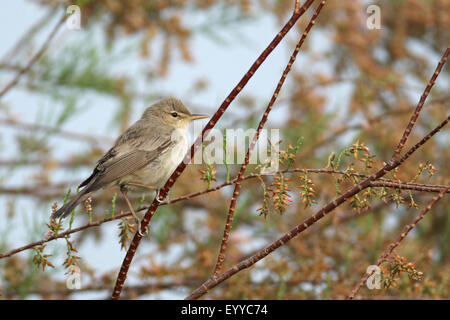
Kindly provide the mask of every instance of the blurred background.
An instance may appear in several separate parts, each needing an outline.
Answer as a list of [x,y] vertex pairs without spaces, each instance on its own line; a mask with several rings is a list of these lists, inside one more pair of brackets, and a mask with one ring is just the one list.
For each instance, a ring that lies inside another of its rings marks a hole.
[[[12,0],[0,3],[0,91],[20,72],[24,73],[16,84],[0,98],[0,254],[44,238],[54,202],[61,205],[69,189],[73,194],[117,136],[141,116],[144,109],[162,97],[174,96],[182,100],[191,111],[212,114],[293,13],[294,0],[173,0],[100,0],[92,1]],[[265,127],[281,129],[280,152],[294,161],[281,163],[281,168],[337,169],[350,173],[370,174],[390,158],[431,75],[450,41],[450,0],[362,1],[328,1],[304,44]],[[231,278],[204,296],[209,299],[344,299],[379,256],[436,194],[390,188],[371,188],[337,208],[331,214],[257,264]],[[158,208],[150,227],[150,235],[143,239],[130,270],[121,298],[136,299],[182,299],[210,277],[216,262],[233,186],[228,186],[211,193]],[[132,233],[132,220],[116,219],[0,260],[0,299],[108,299]],[[225,264],[228,268],[275,240],[361,179],[344,175],[297,172],[246,180],[238,199]],[[362,288],[357,297],[410,299],[449,298],[450,252],[450,212],[448,196],[442,199],[382,266],[384,283],[381,290]],[[215,127],[219,128],[256,128],[291,53],[316,7],[317,0],[260,68]],[[450,158],[449,131],[443,130],[386,179],[437,185],[449,185]],[[409,148],[449,115],[449,67],[445,65],[405,148]],[[226,182],[228,169],[222,164],[189,165],[170,192],[171,199]],[[113,189],[95,193],[89,206],[79,205],[72,229],[128,209],[118,190]],[[81,29],[74,30],[58,23],[71,3],[81,7]],[[372,4],[380,6],[381,29],[367,29],[367,7]],[[78,266],[81,271],[81,290],[68,290],[66,280],[71,274],[69,266]],[[293,201],[285,205],[276,198],[280,180],[290,188],[281,193]],[[137,194],[132,203],[146,205],[151,199]],[[230,178],[236,177],[240,164],[229,164]],[[23,70],[42,47],[43,53],[29,69]],[[255,166],[249,166],[246,173],[259,172]],[[412,270],[401,267],[414,262]],[[70,228],[68,218],[63,227]]]

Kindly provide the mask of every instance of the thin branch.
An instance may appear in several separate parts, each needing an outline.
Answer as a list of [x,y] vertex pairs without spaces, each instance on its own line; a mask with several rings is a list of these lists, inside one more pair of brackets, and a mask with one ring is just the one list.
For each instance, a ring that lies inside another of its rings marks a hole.
[[30,249],[36,246],[41,245],[47,242],[61,238],[63,238],[70,234],[78,232],[91,227],[98,226],[106,222],[116,220],[131,215],[131,212],[127,212],[104,219],[101,219],[91,223],[78,227],[79,228],[70,229],[66,231],[38,241],[33,242],[3,254],[0,254],[0,259],[12,256],[13,255],[25,250]]
[[[49,238],[33,242],[3,254],[0,254],[0,259],[8,257],[20,252],[34,247],[60,238],[64,238],[67,235],[81,231],[93,227],[101,226],[104,223],[120,219],[131,215],[131,211],[127,211],[115,216],[105,219],[100,219],[94,222],[86,224],[75,229],[71,229]],[[450,186],[421,184],[415,183],[407,183],[397,182],[386,179],[380,179],[371,183],[370,187],[384,187],[402,189],[426,192],[441,192]],[[238,178],[234,179],[221,184],[215,187],[184,195],[168,200],[162,201],[159,205],[167,205],[191,199],[212,192],[217,191],[227,186],[235,184]],[[312,169],[294,168],[287,170],[282,170],[272,173],[275,175],[282,173],[301,173],[334,174],[348,175],[345,171],[322,169]],[[247,175],[242,178],[243,181],[260,177],[263,175],[254,173]],[[351,176],[363,177],[367,178],[368,176],[355,173],[350,173]],[[139,212],[148,209],[150,206],[144,206],[136,210]],[[15,194],[20,191],[20,188],[16,190],[5,190]],[[0,194],[4,192],[4,190],[0,188]],[[446,193],[450,193],[449,189]]]
[[438,64],[435,71],[432,76],[426,87],[412,116],[396,148],[392,157],[392,161],[396,160],[400,154],[413,128],[413,127],[416,122],[422,108],[428,95],[435,83],[436,79],[440,73],[450,53],[450,46],[448,46],[444,54]]
[[[281,30],[267,47],[256,60],[238,84],[234,88],[224,101],[205,127],[202,132],[201,136],[195,141],[185,158],[168,180],[165,185],[160,191],[160,198],[163,199],[168,193],[170,189],[184,170],[187,164],[193,156],[206,132],[212,128],[222,116],[230,104],[245,86],[253,75],[273,50],[285,36],[302,14],[310,7],[314,0],[307,0],[303,6],[299,10],[294,12],[292,16]],[[139,232],[136,232],[120,269],[112,295],[112,299],[118,299],[127,276],[128,270],[132,261],[136,251],[142,238]],[[141,223],[141,233],[145,232],[148,225],[159,205],[158,199],[155,199],[147,211]]]
[[270,101],[259,123],[254,137],[247,151],[244,162],[241,167],[237,177],[233,194],[231,198],[229,209],[220,249],[214,271],[213,276],[217,275],[221,269],[225,257],[225,253],[229,237],[231,225],[235,210],[237,199],[239,195],[241,185],[241,181],[243,177],[250,158],[250,155],[259,138],[260,132],[264,126],[288,74],[290,71],[303,44],[317,17],[326,1],[322,1],[317,8],[309,23],[296,46],[284,70]]
[[[430,192],[437,193],[441,192],[449,186],[426,185],[416,184],[404,183],[394,182],[378,181],[374,181],[369,185],[372,187],[385,187],[398,189],[411,190],[423,192]],[[447,191],[447,193],[450,193],[450,191]]]
[[55,26],[49,35],[46,40],[36,54],[35,54],[24,68],[20,70],[10,83],[8,83],[5,87],[0,93],[0,99],[12,88],[18,83],[21,77],[31,69],[31,68],[39,59],[48,48],[51,41],[54,37],[59,29],[61,25],[63,25],[68,16],[64,14]]
[[[435,197],[427,207],[423,209],[421,213],[415,218],[411,224],[406,226],[404,230],[395,242],[390,245],[379,258],[376,263],[377,266],[380,266],[383,261],[389,256],[390,256],[394,249],[399,246],[400,243],[408,234],[424,217],[439,200],[443,197],[445,193],[449,191],[448,187],[441,191],[439,195]],[[369,273],[371,274],[366,273],[347,298],[350,300],[354,298],[356,294],[362,286],[367,280],[374,272]]]

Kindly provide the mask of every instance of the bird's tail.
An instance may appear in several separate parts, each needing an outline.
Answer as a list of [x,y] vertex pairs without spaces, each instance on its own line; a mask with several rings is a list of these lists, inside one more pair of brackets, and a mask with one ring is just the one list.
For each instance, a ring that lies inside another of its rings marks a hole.
[[69,215],[76,208],[79,203],[83,201],[89,196],[90,192],[88,192],[87,188],[84,188],[83,190],[78,193],[75,197],[65,204],[55,212],[52,214],[51,218],[54,219],[58,218],[62,216],[63,218]]

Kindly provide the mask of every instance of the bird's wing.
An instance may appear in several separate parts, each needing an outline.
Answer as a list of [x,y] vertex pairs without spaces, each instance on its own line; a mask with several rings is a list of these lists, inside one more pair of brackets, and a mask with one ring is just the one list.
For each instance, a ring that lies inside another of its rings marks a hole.
[[135,150],[125,154],[117,157],[113,159],[104,165],[100,169],[97,175],[96,180],[94,184],[98,187],[108,184],[114,181],[130,174],[142,168],[156,158],[160,154],[155,150],[150,152],[141,150]]
[[114,148],[107,152],[99,161],[91,176],[82,183],[80,187],[85,186],[92,191],[96,190],[114,181],[130,174],[146,166],[160,154],[166,151],[172,143],[170,139],[155,139],[155,149],[150,151],[135,149],[120,155],[114,149]]
[[114,157],[116,157],[118,153],[118,149],[114,146],[106,152],[98,161],[91,175],[80,184],[78,188],[81,188],[86,186],[91,182],[94,180],[94,179],[102,169],[104,164],[110,160],[114,159]]

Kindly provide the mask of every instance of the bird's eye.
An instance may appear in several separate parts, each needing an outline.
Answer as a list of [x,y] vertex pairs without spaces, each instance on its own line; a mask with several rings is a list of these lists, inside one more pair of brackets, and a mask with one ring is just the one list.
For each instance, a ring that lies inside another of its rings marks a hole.
[[176,118],[178,115],[178,113],[177,112],[173,112],[171,113],[172,117]]

